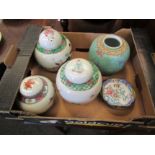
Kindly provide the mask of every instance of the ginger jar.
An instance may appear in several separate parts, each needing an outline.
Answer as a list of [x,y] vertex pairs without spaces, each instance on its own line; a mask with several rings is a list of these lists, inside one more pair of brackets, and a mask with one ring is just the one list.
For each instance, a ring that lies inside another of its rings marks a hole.
[[77,104],[82,104],[87,103],[95,99],[99,93],[101,89],[102,85],[102,79],[101,74],[99,70],[96,65],[84,59],[80,58],[75,58],[77,59],[73,59],[65,63],[59,70],[57,74],[56,80],[56,84],[60,94],[63,98],[69,102]]
[[114,34],[102,34],[104,35],[99,35],[92,43],[89,50],[89,57],[90,61],[94,62],[99,68],[102,73],[102,74],[109,75],[113,74],[121,70],[122,70],[130,55],[130,48],[126,40],[125,40],[121,37]]
[[19,104],[21,109],[25,111],[37,114],[43,113],[47,111],[53,104],[54,96],[55,92],[54,89],[53,84],[48,78],[41,76],[37,76],[37,75],[35,76],[31,76],[27,77],[21,82],[20,89],[20,95],[21,93]]
[[70,58],[71,54],[71,44],[67,37],[62,34],[61,34],[57,31],[51,28],[48,28],[44,30],[40,33],[39,40],[35,49],[35,57],[38,63],[44,68],[50,71],[57,71],[62,64],[69,58]]

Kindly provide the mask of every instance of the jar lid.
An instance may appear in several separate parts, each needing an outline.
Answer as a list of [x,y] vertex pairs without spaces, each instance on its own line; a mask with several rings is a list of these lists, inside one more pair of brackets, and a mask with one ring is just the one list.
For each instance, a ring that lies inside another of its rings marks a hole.
[[41,78],[36,76],[32,76],[25,78],[22,82],[20,86],[20,92],[23,96],[27,97],[31,97],[35,96],[41,92],[43,88],[43,82]]
[[40,35],[39,38],[39,43],[41,47],[47,50],[52,50],[57,48],[61,45],[62,39],[62,38],[59,32],[51,28],[46,28],[48,29],[43,30]]
[[93,74],[93,70],[92,66],[90,62],[84,59],[80,58],[75,58],[77,59],[74,59],[68,62],[65,68],[65,75],[68,80],[73,83],[80,84],[85,83],[91,79]]
[[135,100],[135,92],[131,85],[131,84],[127,83],[129,82],[123,79],[109,79],[103,82],[102,90],[102,94],[103,98],[107,103],[107,104],[111,106],[122,107],[130,107]]

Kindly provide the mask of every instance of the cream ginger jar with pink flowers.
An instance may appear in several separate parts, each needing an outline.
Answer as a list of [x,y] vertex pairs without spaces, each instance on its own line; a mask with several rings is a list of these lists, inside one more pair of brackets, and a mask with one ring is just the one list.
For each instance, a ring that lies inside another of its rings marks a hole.
[[71,44],[68,38],[67,37],[50,27],[49,27],[45,29],[41,32],[37,45],[35,49],[35,57],[37,62],[44,68],[50,71],[57,71],[62,64],[70,58],[71,54]]

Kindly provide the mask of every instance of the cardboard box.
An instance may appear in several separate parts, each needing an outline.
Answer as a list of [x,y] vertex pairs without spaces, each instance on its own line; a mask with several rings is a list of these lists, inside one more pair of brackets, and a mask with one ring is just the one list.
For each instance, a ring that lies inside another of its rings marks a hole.
[[[4,61],[7,68],[1,80],[0,87],[0,114],[4,116],[9,119],[13,119],[22,120],[31,123],[46,123],[63,126],[67,125],[75,125],[96,127],[121,128],[137,127],[138,128],[155,128],[154,119],[155,121],[154,94],[154,88],[150,86],[150,80],[152,85],[154,84],[153,79],[155,80],[153,73],[154,68],[152,59],[150,59],[151,63],[146,62],[148,53],[146,51],[153,53],[153,48],[150,43],[147,33],[143,30],[139,29],[122,29],[116,32],[117,35],[121,36],[126,39],[130,46],[131,50],[131,55],[129,60],[122,71],[111,76],[103,76],[103,80],[113,77],[122,78],[128,80],[132,85],[136,93],[136,100],[133,108],[131,112],[125,115],[115,115],[110,112],[109,108],[99,96],[93,101],[91,103],[83,105],[76,105],[66,102],[59,94],[57,90],[56,94],[54,106],[45,113],[41,115],[36,115],[26,112],[20,110],[18,106],[18,99],[19,87],[21,82],[23,78],[29,75],[35,75],[37,74],[45,76],[52,80],[55,84],[56,73],[52,73],[42,68],[36,63],[34,58],[32,55],[40,33],[43,27],[33,25],[28,28],[22,41],[17,49],[12,48],[7,56]],[[88,51],[91,44],[94,38],[100,34],[96,33],[85,33],[63,32],[64,35],[68,37],[72,44],[72,58],[84,58],[88,59]],[[151,74],[147,73],[151,70]]]

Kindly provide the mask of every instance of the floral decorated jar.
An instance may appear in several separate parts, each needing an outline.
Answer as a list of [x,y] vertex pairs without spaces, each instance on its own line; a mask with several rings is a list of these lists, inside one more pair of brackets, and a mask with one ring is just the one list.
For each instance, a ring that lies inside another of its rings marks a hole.
[[69,102],[77,104],[80,104],[87,103],[95,99],[99,93],[101,89],[102,85],[102,79],[101,74],[99,70],[96,66],[96,65],[84,59],[80,58],[75,58],[77,59],[73,59],[65,63],[59,70],[57,74],[56,80],[56,84],[60,94],[63,98]]
[[97,65],[102,73],[102,74],[109,75],[113,74],[123,69],[124,66],[130,55],[130,48],[128,44],[124,39],[119,36],[112,34],[105,34],[98,36],[92,43],[89,50],[89,59]]
[[62,64],[69,58],[70,58],[71,54],[71,44],[69,40],[62,34],[61,34],[55,30],[51,28],[48,28],[44,30],[40,33],[39,40],[35,49],[35,57],[38,63],[43,67],[50,71],[57,71]]
[[120,114],[124,114],[128,111],[133,107],[133,104],[135,100],[135,92],[130,83],[127,81],[123,79],[109,79],[103,82],[101,94],[103,99],[107,104],[110,108],[113,113]]
[[53,105],[54,95],[55,94],[53,85],[51,81],[47,78],[42,76],[37,76],[31,76],[27,77],[21,82],[20,89],[20,93],[21,95],[19,103],[20,104],[20,108],[25,111],[37,114],[40,114],[45,112]]

